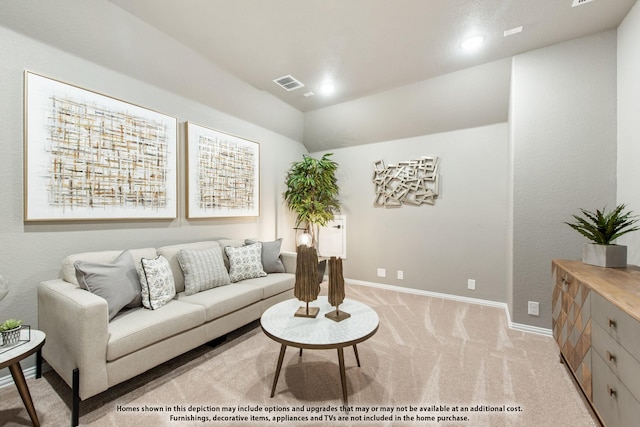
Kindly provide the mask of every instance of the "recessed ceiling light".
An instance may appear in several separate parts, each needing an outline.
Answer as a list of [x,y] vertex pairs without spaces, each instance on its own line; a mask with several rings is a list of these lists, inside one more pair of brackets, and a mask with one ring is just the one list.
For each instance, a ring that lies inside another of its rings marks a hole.
[[464,49],[467,50],[474,50],[479,48],[484,42],[484,36],[478,35],[469,38],[463,41],[460,46]]
[[320,90],[323,94],[327,95],[331,94],[335,91],[335,87],[333,84],[329,83],[324,83],[326,84],[321,85]]
[[304,95],[302,96],[306,97],[310,97],[315,95],[313,91],[309,91],[302,94]]

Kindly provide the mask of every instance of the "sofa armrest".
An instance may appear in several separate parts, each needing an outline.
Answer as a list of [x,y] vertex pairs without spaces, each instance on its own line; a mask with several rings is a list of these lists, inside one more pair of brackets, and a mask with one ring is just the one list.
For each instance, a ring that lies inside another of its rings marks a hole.
[[296,270],[297,260],[297,252],[281,252],[280,256],[282,261],[285,268],[285,272],[295,274]]
[[72,387],[72,370],[78,367],[80,374],[79,395],[82,400],[108,389],[108,381],[106,365],[107,342],[109,337],[108,328],[108,309],[106,300],[61,279],[42,282],[38,286],[38,302],[39,328],[47,334],[47,340],[42,352],[44,358],[51,367]]

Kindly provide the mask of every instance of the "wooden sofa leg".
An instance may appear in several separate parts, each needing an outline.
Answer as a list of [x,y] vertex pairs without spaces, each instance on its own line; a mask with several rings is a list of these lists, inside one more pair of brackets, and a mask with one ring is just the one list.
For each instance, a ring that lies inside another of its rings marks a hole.
[[75,368],[73,371],[72,386],[72,416],[71,423],[72,427],[77,427],[79,424],[79,407],[80,403],[79,392],[79,369]]

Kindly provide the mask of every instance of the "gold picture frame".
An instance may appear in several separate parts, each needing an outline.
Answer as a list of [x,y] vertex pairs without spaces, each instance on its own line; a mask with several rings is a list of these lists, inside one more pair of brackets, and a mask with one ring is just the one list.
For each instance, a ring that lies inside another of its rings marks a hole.
[[240,137],[189,122],[187,122],[187,203],[187,219],[229,217],[258,217],[260,212],[260,144]]
[[150,219],[173,219],[177,217],[177,167],[178,163],[177,118],[173,117],[102,94],[30,72],[25,70],[24,190],[24,222],[39,221],[125,220]]

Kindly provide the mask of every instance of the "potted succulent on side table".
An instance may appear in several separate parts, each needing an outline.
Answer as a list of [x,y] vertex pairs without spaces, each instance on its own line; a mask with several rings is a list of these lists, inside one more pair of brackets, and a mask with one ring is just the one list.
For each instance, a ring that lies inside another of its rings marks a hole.
[[612,211],[608,213],[604,209],[593,212],[581,209],[583,217],[573,215],[575,222],[564,222],[594,243],[583,245],[582,263],[604,267],[627,267],[627,246],[613,244],[612,241],[625,234],[640,229],[633,225],[639,220],[630,212],[624,212],[626,205],[621,203]]
[[22,320],[8,319],[3,322],[0,326],[0,331],[2,338],[2,345],[10,345],[15,343],[19,341],[22,322]]

